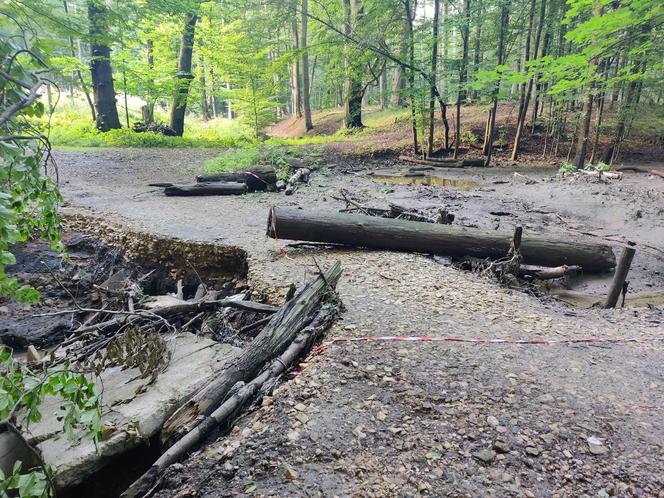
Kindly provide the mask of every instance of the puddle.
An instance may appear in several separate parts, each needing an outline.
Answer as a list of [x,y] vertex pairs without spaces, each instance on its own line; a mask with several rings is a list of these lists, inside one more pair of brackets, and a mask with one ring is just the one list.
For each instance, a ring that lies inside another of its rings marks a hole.
[[479,187],[481,183],[471,180],[457,179],[453,179],[434,176],[430,176],[410,177],[394,175],[375,175],[370,177],[375,183],[387,183],[407,185],[419,185],[440,186],[456,188],[463,190],[471,190]]

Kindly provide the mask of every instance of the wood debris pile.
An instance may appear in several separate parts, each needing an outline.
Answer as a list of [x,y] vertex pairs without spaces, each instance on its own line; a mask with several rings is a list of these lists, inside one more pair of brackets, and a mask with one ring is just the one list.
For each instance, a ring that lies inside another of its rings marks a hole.
[[198,196],[221,195],[240,195],[251,192],[264,191],[272,192],[283,191],[287,195],[293,194],[299,185],[308,183],[312,171],[307,168],[299,168],[285,181],[278,179],[277,171],[273,167],[259,165],[243,171],[217,173],[209,175],[201,175],[196,177],[197,183],[185,185],[177,185],[170,183],[153,183],[149,185],[164,188],[165,196]]

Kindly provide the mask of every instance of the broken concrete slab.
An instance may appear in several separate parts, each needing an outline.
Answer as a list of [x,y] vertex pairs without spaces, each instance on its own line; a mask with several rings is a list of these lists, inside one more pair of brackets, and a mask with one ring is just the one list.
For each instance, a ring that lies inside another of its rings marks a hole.
[[[81,483],[111,461],[128,450],[143,444],[159,432],[165,420],[207,379],[225,363],[238,349],[187,333],[180,334],[166,338],[172,354],[169,364],[152,385],[146,385],[147,380],[141,379],[138,369],[124,369],[117,367],[105,370],[97,382],[103,393],[103,422],[109,435],[101,444],[97,454],[93,441],[80,433],[78,441],[69,441],[61,431],[61,425],[53,416],[46,416],[42,422],[30,426],[32,441],[44,440],[38,444],[46,463],[55,469],[54,481],[57,489],[64,489]],[[56,398],[46,399],[41,409],[45,416],[57,411],[59,402]]]

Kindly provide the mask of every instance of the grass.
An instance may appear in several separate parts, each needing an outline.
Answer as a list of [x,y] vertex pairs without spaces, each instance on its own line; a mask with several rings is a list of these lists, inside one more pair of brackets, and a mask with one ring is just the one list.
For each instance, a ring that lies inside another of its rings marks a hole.
[[[122,147],[164,147],[181,148],[186,147],[209,148],[221,148],[240,147],[255,142],[248,129],[235,120],[217,119],[205,122],[200,119],[191,116],[187,117],[184,137],[170,137],[157,133],[148,132],[138,133],[130,129],[125,128],[101,132],[97,130],[88,113],[74,109],[65,109],[55,113],[51,119],[51,127],[49,137],[53,145],[57,147],[75,148]],[[42,119],[36,124],[46,130],[46,121]]]
[[204,165],[205,171],[209,173],[226,172],[248,169],[255,165],[260,164],[273,166],[277,170],[279,179],[287,179],[296,167],[306,159],[306,167],[315,167],[319,164],[322,154],[315,148],[295,146],[285,143],[281,140],[272,139],[262,143],[229,150],[219,156],[207,161]]

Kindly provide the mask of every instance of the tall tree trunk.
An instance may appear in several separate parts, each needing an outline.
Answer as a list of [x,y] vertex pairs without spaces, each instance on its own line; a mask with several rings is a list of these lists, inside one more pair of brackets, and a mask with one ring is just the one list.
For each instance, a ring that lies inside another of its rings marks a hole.
[[[594,100],[595,83],[592,79],[588,86],[585,100],[583,120],[578,130],[577,145],[573,164],[576,169],[583,169],[585,163],[588,150],[588,144],[590,136],[590,131]],[[597,19],[601,14],[602,8],[599,0],[594,0],[593,15]],[[593,76],[596,73],[598,60],[594,58],[590,60],[591,72]],[[591,43],[596,44],[594,36]]]
[[[357,70],[353,65],[352,61],[351,46],[348,40],[345,44],[345,64],[346,76],[344,92],[344,127],[348,129],[363,127],[362,118],[362,98],[363,94],[361,78],[356,74]],[[343,4],[344,18],[344,32],[348,37],[352,36],[354,30],[354,26],[359,22],[363,14],[363,8],[360,0],[342,0]]]
[[[96,122],[96,113],[94,104],[87,85],[80,70],[76,69],[76,74],[89,107],[91,112],[92,120]],[[71,53],[72,57],[77,57],[77,53],[74,44],[74,40],[72,36],[68,34],[68,39]],[[67,0],[63,0],[63,4],[65,15],[69,13]]]
[[466,92],[467,70],[468,62],[469,40],[469,34],[471,18],[471,0],[464,0],[464,9],[465,17],[461,32],[462,38],[462,59],[459,78],[459,89],[457,98],[457,102],[455,136],[455,141],[454,158],[458,157],[461,138],[461,113],[462,103],[466,100],[467,90]]
[[410,0],[404,0],[404,4],[406,16],[406,29],[408,49],[408,59],[410,67],[407,71],[410,101],[411,115],[411,120],[413,140],[413,151],[414,155],[418,155],[420,151],[418,140],[418,136],[416,110],[416,101],[415,74],[413,69],[415,62],[414,49],[413,22],[414,12],[411,12]]
[[111,51],[104,39],[108,35],[107,10],[103,2],[99,0],[87,0],[91,57],[90,64],[94,103],[96,110],[96,127],[101,131],[121,128],[116,105],[116,94],[115,94],[110,56]]
[[[621,103],[620,109],[616,120],[616,124],[614,132],[614,136],[609,146],[606,150],[602,160],[606,164],[611,164],[615,158],[616,152],[625,136],[626,126],[628,116],[631,112],[637,89],[637,82],[634,80],[629,82],[625,93],[625,97]],[[640,70],[638,64],[634,64],[632,72],[637,74]]]
[[[522,99],[515,138],[511,158],[512,162],[517,159],[520,145],[521,138],[525,124],[528,109],[533,85],[533,79],[531,76],[525,85],[521,95]],[[533,60],[537,58],[543,25],[545,20],[546,4],[546,0],[541,0],[540,14],[532,56]],[[527,35],[529,40],[531,36],[533,13],[535,5],[535,1],[531,0],[531,14],[530,18],[531,22]],[[530,57],[529,50],[530,44],[528,40],[526,47],[525,59],[527,63]]]
[[387,95],[387,69],[386,64],[384,64],[379,79],[379,102],[381,110],[386,110],[388,106]]
[[[484,11],[483,6],[480,2],[480,6],[478,10],[476,22],[475,36],[474,53],[474,58],[473,62],[474,66],[474,71],[476,74],[479,69],[480,64],[482,60],[481,45],[482,28],[483,20],[483,15]],[[472,90],[472,100],[477,100],[479,97],[479,90]]]
[[184,126],[185,116],[190,84],[193,77],[191,72],[192,68],[192,62],[193,48],[195,33],[195,28],[198,18],[197,14],[191,13],[187,13],[185,16],[184,28],[180,43],[180,47],[177,71],[178,86],[172,101],[170,115],[170,127],[175,131],[178,136],[182,136],[184,132]]
[[[302,106],[300,57],[296,56],[293,61],[290,72],[291,80],[291,117],[298,118],[302,117]],[[292,47],[296,53],[299,49],[299,41],[297,17],[295,13],[297,10],[297,0],[293,4],[293,17],[291,21]]]
[[302,51],[302,103],[305,125],[305,132],[313,129],[312,117],[311,115],[310,92],[309,63],[309,59],[307,47],[308,10],[308,0],[302,0],[301,39],[300,47]]
[[153,42],[150,38],[146,43],[147,59],[148,68],[150,75],[148,78],[148,88],[146,98],[146,104],[141,108],[143,124],[151,124],[154,120],[154,110],[155,100],[153,95],[154,81],[152,75],[154,67]]
[[[534,76],[536,81],[532,117],[531,135],[535,133],[536,125],[539,115],[540,99],[543,92],[545,88],[545,84],[543,84],[539,81],[539,77],[538,75]],[[545,57],[548,53],[551,38],[549,30],[547,31],[544,37],[542,51],[541,56]]]
[[439,26],[440,0],[434,0],[434,8],[432,34],[431,70],[431,84],[429,104],[429,126],[427,148],[427,156],[432,156],[434,151],[435,112],[436,95],[437,91],[436,86],[436,78],[437,70]]
[[595,85],[591,85],[587,92],[586,99],[583,110],[584,110],[582,121],[578,129],[576,153],[574,157],[573,164],[576,169],[583,169],[585,162],[588,149],[588,145],[594,99],[593,91]]
[[210,118],[210,113],[207,95],[206,80],[206,68],[204,60],[201,58],[200,62],[201,62],[200,90],[200,101],[202,116],[203,121],[208,121]]
[[[500,84],[500,76],[492,92],[492,107],[489,118],[487,137],[485,167],[489,167],[492,156],[493,144],[495,135],[497,107]],[[504,64],[505,40],[505,33],[508,28],[509,18],[509,12],[507,3],[506,2],[501,5],[501,10],[499,34],[499,42],[497,58],[497,66]]]

